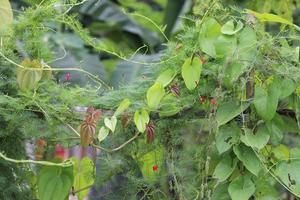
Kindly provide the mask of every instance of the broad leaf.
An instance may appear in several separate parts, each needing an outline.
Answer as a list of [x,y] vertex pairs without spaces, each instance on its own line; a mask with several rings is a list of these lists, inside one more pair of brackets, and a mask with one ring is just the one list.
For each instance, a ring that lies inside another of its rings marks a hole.
[[134,115],[134,121],[136,126],[139,131],[140,132],[144,132],[146,128],[146,124],[148,124],[149,120],[150,120],[148,112],[145,110],[137,110]]
[[182,66],[182,76],[184,80],[186,87],[190,90],[194,90],[199,82],[200,77],[201,75],[202,67],[202,63],[200,59],[201,58],[195,57],[196,58],[191,57],[191,58],[186,59],[183,65]]
[[247,200],[254,194],[255,190],[255,186],[250,177],[246,175],[247,176],[239,176],[235,179],[229,184],[228,191],[232,199],[233,200]]
[[222,184],[221,184],[216,187],[212,194],[211,200],[231,200],[231,199],[228,192],[228,184],[226,183]]
[[223,104],[221,104],[217,111],[216,118],[219,126],[223,125],[230,121],[241,113],[246,109],[249,107],[249,103],[241,103],[234,101],[230,101]]
[[283,181],[285,185],[291,189],[295,194],[300,195],[300,175],[299,171],[300,167],[300,161],[292,161],[288,162],[283,162],[279,164],[276,168],[275,174]]
[[229,35],[233,35],[235,34],[243,28],[243,23],[240,21],[238,21],[235,27],[234,20],[231,20],[227,22],[222,26],[221,31],[224,34]]
[[172,116],[176,114],[180,111],[180,108],[177,102],[179,100],[172,94],[168,94],[164,96],[161,102],[161,108],[159,112],[159,116],[162,117],[167,117]]
[[129,99],[124,99],[120,104],[114,114],[114,116],[117,116],[121,114],[129,107],[131,103]]
[[241,134],[241,130],[235,125],[231,124],[229,125],[225,125],[219,128],[219,130],[216,137],[216,145],[217,149],[220,154],[230,149],[232,146],[233,145],[237,143]]
[[37,184],[38,196],[40,200],[65,200],[69,194],[70,191],[72,186],[74,177],[73,176],[73,167],[66,167],[66,168],[54,166],[46,166],[41,169],[41,170],[38,175]]
[[224,84],[226,87],[231,88],[238,79],[247,69],[247,66],[249,65],[245,65],[243,62],[239,62],[235,61],[227,65],[224,71]]
[[264,125],[263,126],[259,126],[255,134],[251,131],[253,130],[247,129],[244,130],[244,134],[241,138],[241,139],[245,145],[246,144],[248,146],[259,149],[259,150],[263,148],[268,142],[270,138],[269,132],[268,128]]
[[100,142],[104,140],[108,135],[109,134],[109,130],[103,126],[102,126],[99,131],[98,136],[98,141]]
[[287,97],[291,95],[296,89],[296,85],[294,81],[290,79],[285,78],[287,79],[282,80],[280,86],[280,94],[279,98],[282,99]]
[[236,159],[232,159],[230,155],[228,154],[226,154],[218,164],[215,169],[214,174],[213,174],[216,179],[217,177],[220,181],[224,181],[231,175],[235,168],[238,160]]
[[278,86],[276,89],[276,85],[278,84],[270,83],[272,84],[268,85],[266,90],[260,86],[256,86],[255,90],[254,103],[255,108],[259,116],[266,121],[270,121],[275,116],[278,104],[279,96],[280,92],[278,90]]
[[165,94],[165,91],[162,84],[158,82],[156,82],[148,89],[147,94],[147,103],[149,107],[149,108],[153,109],[157,109],[161,100]]
[[216,57],[221,58],[225,57],[232,56],[237,47],[237,38],[233,36],[221,35],[216,39],[216,40],[214,44],[215,45]]
[[201,51],[207,54],[212,57],[216,57],[216,53],[214,43],[216,39],[220,34],[221,36],[221,30],[220,32],[221,27],[218,22],[215,19],[211,18],[207,18],[209,19],[205,20],[201,27],[200,32],[199,41],[200,39],[200,45]]
[[252,173],[257,176],[259,172],[261,169],[260,161],[257,157],[253,150],[249,147],[242,145],[238,146],[234,146],[233,148],[234,152],[238,158],[238,159],[242,161],[245,167]]
[[[73,185],[75,190],[79,190],[85,188],[94,184],[95,179],[96,175],[96,171],[95,166],[93,162],[89,157],[85,157],[83,158],[79,161],[74,157],[70,158],[73,160],[75,164],[74,167],[74,174],[75,176]],[[89,191],[90,190],[86,189],[76,194],[79,200],[83,200],[87,195]]]
[[260,13],[247,9],[246,10],[247,12],[254,15],[256,18],[263,22],[274,22],[281,23],[289,25],[294,25],[293,23],[277,15],[268,13]]
[[156,79],[156,83],[160,83],[163,87],[166,87],[169,83],[170,85],[170,83],[176,75],[176,72],[175,71],[171,69],[168,69],[166,70],[160,74],[158,78]]
[[237,35],[239,35],[238,40],[238,57],[237,59],[241,61],[246,61],[251,63],[255,60],[257,53],[257,39],[255,31],[251,28],[250,27],[246,27]]

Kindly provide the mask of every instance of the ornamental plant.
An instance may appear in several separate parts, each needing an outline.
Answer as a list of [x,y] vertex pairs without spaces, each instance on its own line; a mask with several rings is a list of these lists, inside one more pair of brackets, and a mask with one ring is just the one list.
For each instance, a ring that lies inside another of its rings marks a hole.
[[[300,149],[298,145],[300,125],[300,98],[299,27],[291,22],[277,15],[225,7],[218,1],[213,1],[209,7],[204,7],[185,19],[183,27],[173,40],[168,41],[159,62],[142,63],[112,50],[99,41],[93,39],[68,12],[77,3],[73,1],[61,4],[57,10],[57,1],[51,0],[27,9],[18,16],[15,23],[1,23],[0,73],[7,74],[7,80],[1,80],[0,114],[1,126],[1,168],[10,168],[15,174],[31,174],[26,177],[14,180],[20,185],[17,190],[28,193],[26,197],[16,197],[22,199],[29,198],[63,200],[73,196],[83,199],[92,187],[101,193],[91,194],[91,199],[231,199],[236,200],[259,199],[280,199],[282,190],[295,197],[300,197]],[[56,58],[50,46],[44,44],[43,38],[49,31],[50,24],[54,26],[62,24],[80,36],[83,41],[97,51],[109,53],[128,62],[143,64],[150,71],[132,85],[114,90],[98,77],[80,68],[65,68],[55,67],[51,61]],[[96,160],[86,157],[79,160],[74,157],[66,159],[61,156],[54,158],[53,151],[58,142],[66,147],[78,145],[101,152],[95,154]],[[87,76],[97,86],[80,87],[57,83],[53,77],[60,71],[77,71]],[[20,145],[16,147],[19,153],[10,152],[8,146],[12,144],[7,138],[16,137],[18,144],[33,142],[37,144],[36,159],[27,159]],[[274,35],[264,30],[265,23],[274,23],[280,26],[278,33]],[[82,104],[89,109],[81,113],[74,108]],[[4,193],[2,197],[14,199],[14,193]],[[1,4],[9,11],[9,4],[6,0]],[[20,48],[17,41],[22,41],[24,49]],[[47,78],[42,78],[46,72],[51,72]],[[4,15],[12,21],[12,14]],[[111,186],[117,183],[118,187]]]

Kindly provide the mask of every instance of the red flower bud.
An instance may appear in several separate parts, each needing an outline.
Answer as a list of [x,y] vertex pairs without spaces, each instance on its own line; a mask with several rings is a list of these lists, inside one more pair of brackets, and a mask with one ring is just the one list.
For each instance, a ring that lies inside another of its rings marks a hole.
[[65,76],[66,81],[70,81],[71,79],[71,74],[69,73],[68,72]]
[[217,106],[217,100],[214,98],[213,97],[210,101],[210,104],[213,106]]
[[146,126],[147,142],[148,143],[152,143],[155,137],[155,126],[153,122],[151,120]]
[[179,87],[175,84],[174,84],[170,86],[170,90],[174,95],[175,93],[175,96],[179,97],[180,95],[180,91]]
[[64,160],[65,154],[65,150],[60,144],[56,144],[55,149],[55,157],[57,157],[63,160]]
[[201,103],[205,103],[206,99],[206,97],[202,95],[199,97],[199,102]]

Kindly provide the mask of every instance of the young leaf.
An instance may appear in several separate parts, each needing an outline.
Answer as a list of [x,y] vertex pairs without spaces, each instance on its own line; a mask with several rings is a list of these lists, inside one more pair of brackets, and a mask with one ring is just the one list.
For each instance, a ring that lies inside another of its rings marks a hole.
[[246,10],[247,12],[253,15],[258,19],[263,22],[274,22],[281,23],[293,26],[295,25],[291,22],[277,15],[268,13],[260,13],[247,9]]
[[247,200],[254,194],[255,190],[255,186],[253,182],[251,180],[249,176],[245,175],[241,175],[236,178],[229,184],[228,191],[232,199],[233,200]]
[[[95,180],[96,175],[96,171],[95,166],[93,162],[89,157],[85,157],[83,158],[79,161],[74,157],[70,158],[73,160],[75,164],[74,165],[73,172],[75,176],[73,185],[75,190],[83,189],[84,188],[93,185]],[[78,198],[78,200],[83,200],[87,195],[89,191],[88,188],[77,193],[76,194]]]
[[266,126],[264,124],[263,126],[259,126],[257,132],[255,133],[251,132],[253,131],[249,129],[245,129],[244,131],[244,135],[241,138],[242,142],[248,146],[259,149],[259,150],[263,148],[268,142],[270,138],[269,132]]
[[219,126],[223,125],[230,121],[241,113],[246,109],[249,107],[249,103],[241,103],[234,101],[230,101],[223,104],[221,104],[217,111],[216,118]]
[[114,114],[115,117],[116,115],[116,117],[121,114],[129,107],[131,103],[129,99],[128,100],[127,98],[123,100],[118,107]]
[[233,144],[237,143],[241,134],[241,130],[235,125],[232,124],[228,125],[221,126],[217,134],[216,139],[216,145],[217,149],[219,152],[221,154],[231,148]]
[[229,154],[226,154],[218,164],[215,169],[214,174],[213,176],[221,181],[224,181],[231,175],[235,168],[238,160],[236,159],[233,160]]
[[113,133],[115,130],[117,122],[117,118],[114,116],[112,116],[111,119],[107,118],[104,119],[105,126],[111,130]]
[[234,20],[231,20],[227,22],[222,26],[221,31],[223,34],[228,35],[233,35],[240,31],[243,27],[243,23],[240,21],[237,22],[236,27],[234,24]]
[[109,134],[109,130],[103,126],[102,126],[99,131],[98,136],[98,141],[100,142],[104,140],[108,135]]
[[147,103],[149,107],[149,108],[153,109],[157,109],[161,100],[165,94],[165,91],[161,83],[156,82],[156,83],[149,88],[147,92]]
[[166,70],[160,74],[158,78],[156,79],[156,83],[160,83],[163,87],[165,87],[173,80],[176,75],[176,72],[175,71],[171,69],[168,69]]
[[134,115],[134,121],[138,130],[140,131],[138,132],[144,132],[146,128],[146,124],[148,124],[149,120],[150,120],[148,112],[145,110],[137,110]]
[[193,58],[192,57],[187,59],[186,59],[183,65],[182,66],[182,76],[184,80],[186,87],[190,90],[194,90],[199,82],[199,81],[201,74],[202,68],[202,64],[201,59],[197,57]]
[[248,147],[243,145],[239,145],[241,146],[234,146],[233,148],[234,152],[238,158],[238,159],[242,161],[245,167],[252,173],[257,176],[259,172],[261,169],[260,162],[256,155],[251,148]]
[[73,167],[68,167],[62,168],[64,167],[50,166],[46,166],[44,167],[43,167],[38,175],[37,183],[38,195],[39,199],[42,200],[54,200],[52,199],[61,200],[65,200],[69,194],[69,192],[72,186],[74,177],[73,176]]

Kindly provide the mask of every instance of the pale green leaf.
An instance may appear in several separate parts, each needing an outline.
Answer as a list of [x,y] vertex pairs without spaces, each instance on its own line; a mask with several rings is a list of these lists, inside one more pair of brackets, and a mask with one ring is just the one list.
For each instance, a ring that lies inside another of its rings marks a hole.
[[238,160],[236,159],[232,159],[230,155],[228,154],[227,154],[223,156],[223,157],[216,167],[214,171],[214,172],[213,176],[221,181],[224,181],[231,175],[235,168]]
[[12,24],[13,20],[13,14],[9,0],[0,0],[0,20],[1,18],[0,23],[0,32],[3,31],[5,31],[6,26]]
[[244,130],[244,134],[241,138],[241,139],[245,145],[246,144],[248,146],[259,149],[259,150],[263,148],[268,142],[270,138],[269,132],[268,128],[264,125],[260,126],[259,126],[256,132],[257,133],[253,133],[251,129],[246,129]]
[[233,145],[237,143],[241,134],[241,132],[240,128],[235,125],[231,124],[227,125],[225,125],[219,128],[219,130],[216,136],[216,145],[217,149],[220,154],[230,149],[232,146]]
[[175,71],[171,69],[168,69],[166,70],[160,74],[158,78],[156,79],[156,83],[160,83],[163,87],[165,87],[170,84],[170,83],[174,78],[176,76],[176,72]]
[[104,140],[108,135],[109,134],[109,130],[103,126],[102,126],[99,131],[98,136],[98,141],[100,142]]
[[255,185],[252,181],[250,177],[246,175],[241,175],[236,178],[229,184],[228,191],[232,199],[233,200],[247,200],[254,194],[255,190]]
[[117,109],[114,114],[114,116],[117,116],[121,114],[131,105],[131,101],[128,99],[124,99],[119,105]]
[[201,58],[195,57],[196,58],[191,57],[191,58],[186,59],[183,65],[182,66],[182,76],[184,80],[186,87],[190,90],[194,90],[199,82],[201,74],[202,68],[202,63],[200,59]]
[[145,110],[137,110],[134,115],[134,121],[136,126],[139,131],[140,132],[144,132],[146,128],[146,124],[148,124],[149,120],[150,120],[148,112]]
[[106,117],[104,120],[105,126],[111,130],[113,133],[115,130],[117,122],[117,118],[114,116],[112,116],[111,119],[110,119]]
[[227,22],[222,26],[221,31],[224,34],[229,35],[233,35],[240,31],[243,27],[243,23],[240,21],[239,20],[235,26],[234,21],[235,20],[231,20]]
[[161,83],[157,82],[156,82],[148,89],[146,97],[147,97],[147,103],[149,107],[149,108],[153,109],[157,109],[159,106],[161,100],[165,94],[165,91]]

